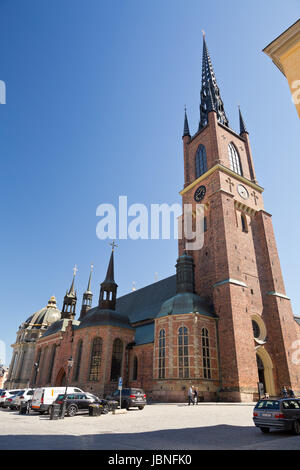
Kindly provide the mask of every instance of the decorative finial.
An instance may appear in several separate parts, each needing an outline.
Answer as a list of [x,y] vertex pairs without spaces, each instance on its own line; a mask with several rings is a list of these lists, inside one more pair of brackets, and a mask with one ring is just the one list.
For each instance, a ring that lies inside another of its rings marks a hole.
[[76,263],[73,269],[73,273],[74,277],[75,277],[78,270]]
[[204,30],[201,30],[203,35],[203,37],[205,37],[205,33],[206,34]]
[[136,285],[135,281],[132,281],[132,291],[135,291],[136,289],[135,283]]
[[112,243],[109,244],[112,246],[112,251],[114,251],[115,247],[119,247],[117,246],[119,245],[115,244],[114,240]]
[[91,272],[93,272],[93,269],[94,265],[92,263],[90,266]]

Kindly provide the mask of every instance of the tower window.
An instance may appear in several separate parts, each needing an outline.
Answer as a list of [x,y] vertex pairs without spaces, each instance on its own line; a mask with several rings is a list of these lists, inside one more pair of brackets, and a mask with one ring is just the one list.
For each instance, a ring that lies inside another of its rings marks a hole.
[[246,233],[248,232],[248,229],[246,217],[244,214],[241,214],[241,219],[242,231]]
[[196,155],[196,178],[200,177],[203,174],[207,171],[207,162],[206,151],[205,147],[201,144],[200,144],[197,150]]
[[159,333],[159,359],[158,370],[159,374],[158,375],[160,379],[163,378],[165,378],[165,330],[163,329],[161,329]]
[[89,380],[91,381],[95,381],[99,380],[100,376],[101,359],[102,353],[102,339],[98,337],[94,338],[92,348],[91,360],[90,367]]
[[179,328],[178,333],[178,356],[179,374],[179,378],[188,378],[189,376],[189,361],[188,332],[187,328],[183,326]]
[[242,176],[243,175],[242,170],[240,159],[239,155],[233,143],[229,143],[228,147],[229,159],[230,166],[231,170],[238,174]]
[[204,378],[206,378],[210,379],[211,377],[211,370],[210,357],[209,340],[208,331],[206,328],[202,328],[202,348],[203,368],[203,374]]
[[121,375],[122,364],[123,350],[123,344],[121,340],[117,338],[117,339],[114,340],[113,347],[112,357],[111,370],[111,381],[117,381],[118,379]]

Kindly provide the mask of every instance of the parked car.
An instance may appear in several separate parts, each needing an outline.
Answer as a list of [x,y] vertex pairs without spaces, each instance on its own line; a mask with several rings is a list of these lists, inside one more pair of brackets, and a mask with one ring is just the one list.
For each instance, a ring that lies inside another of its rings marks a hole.
[[[48,411],[50,406],[56,399],[58,395],[65,393],[65,387],[45,387],[43,388],[39,388],[35,389],[32,399],[31,409],[40,413],[43,414]],[[67,389],[67,393],[84,393],[80,388],[68,387]]]
[[12,404],[10,407],[10,408],[19,409],[22,401],[23,401],[27,402],[32,400],[34,392],[34,389],[26,388],[28,389],[22,390],[15,395],[12,399]]
[[12,396],[6,399],[4,403],[4,405],[12,410],[16,410],[18,408],[15,401],[17,397],[19,394],[23,394],[25,391],[25,389],[23,389],[21,390]]
[[15,389],[17,390],[4,390],[1,395],[0,398],[0,406],[2,406],[4,408],[8,407],[10,402],[6,402],[7,399],[11,398],[15,395],[21,390],[19,389]]
[[[90,404],[96,403],[103,404],[104,401],[100,399],[96,396],[92,394],[83,392],[81,393],[72,393],[67,395],[66,400],[66,414],[71,417],[76,415],[78,411],[84,411],[82,410],[88,411]],[[63,405],[64,393],[63,394],[59,394],[54,403],[58,404]]]
[[253,412],[253,419],[255,426],[259,427],[263,433],[268,433],[272,429],[293,431],[295,434],[300,435],[300,399],[289,399],[291,398],[283,399],[279,398],[277,399],[266,399],[258,401]]
[[[137,388],[123,388],[121,391],[121,407],[127,409],[127,410],[131,407],[138,407],[141,411],[146,404],[146,395],[143,389]],[[112,394],[105,396],[106,400],[115,400],[120,402],[120,391],[116,389]]]

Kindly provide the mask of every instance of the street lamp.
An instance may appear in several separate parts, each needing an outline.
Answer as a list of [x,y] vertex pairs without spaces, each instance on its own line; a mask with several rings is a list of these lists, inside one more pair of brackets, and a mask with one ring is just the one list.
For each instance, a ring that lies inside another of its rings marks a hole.
[[67,366],[68,364],[68,369],[66,381],[66,385],[65,392],[63,400],[63,404],[61,416],[62,420],[64,418],[66,409],[67,391],[68,386],[69,382],[70,373],[73,366],[73,361],[74,363],[72,356],[68,359]]

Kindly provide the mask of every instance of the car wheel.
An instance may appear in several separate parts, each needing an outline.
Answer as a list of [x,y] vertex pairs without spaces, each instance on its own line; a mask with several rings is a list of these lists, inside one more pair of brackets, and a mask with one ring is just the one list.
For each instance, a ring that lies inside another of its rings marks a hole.
[[144,408],[144,406],[139,406],[138,408],[139,410],[143,410]]
[[48,409],[49,416],[50,414],[51,416],[52,408],[53,408],[51,404]]
[[300,422],[296,420],[295,421],[293,426],[293,430],[296,435],[300,435]]
[[67,411],[67,416],[72,417],[76,415],[77,411],[77,407],[74,405],[70,405]]
[[270,429],[267,427],[261,427],[260,429],[262,433],[269,433]]

